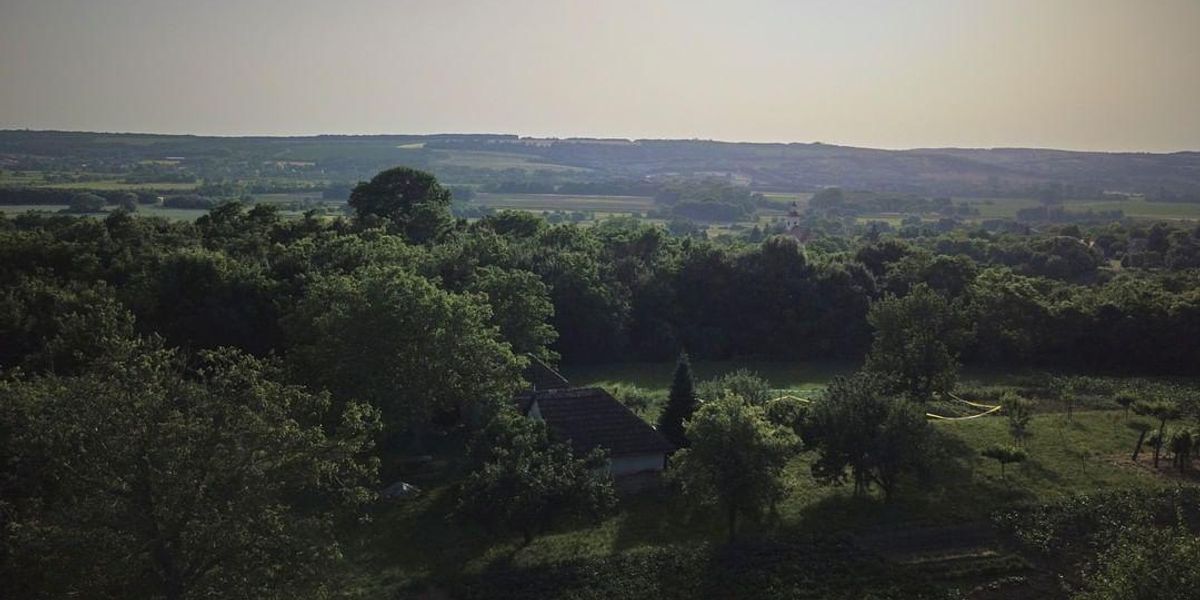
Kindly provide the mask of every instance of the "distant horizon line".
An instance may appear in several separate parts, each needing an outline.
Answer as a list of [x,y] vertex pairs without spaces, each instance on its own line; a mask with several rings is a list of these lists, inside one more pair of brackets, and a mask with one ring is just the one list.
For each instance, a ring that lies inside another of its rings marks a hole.
[[506,137],[521,140],[569,141],[654,142],[700,142],[739,145],[795,145],[822,146],[895,152],[953,150],[982,151],[996,151],[1011,150],[1103,154],[1142,154],[1163,155],[1200,153],[1200,147],[1192,149],[1162,150],[1100,150],[1063,147],[1010,145],[992,146],[963,146],[941,145],[896,147],[859,145],[818,141],[777,141],[736,140],[698,137],[607,137],[591,135],[559,135],[486,132],[383,133],[272,133],[268,134],[250,133],[227,134],[148,131],[89,130],[18,127],[2,127],[0,132],[83,134],[230,139],[264,138],[275,139],[351,137]]

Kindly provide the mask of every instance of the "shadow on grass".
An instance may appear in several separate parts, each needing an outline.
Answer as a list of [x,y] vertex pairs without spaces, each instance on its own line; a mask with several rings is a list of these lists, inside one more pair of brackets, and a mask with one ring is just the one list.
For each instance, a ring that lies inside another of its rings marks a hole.
[[407,569],[424,576],[439,579],[457,574],[465,564],[481,558],[498,547],[497,540],[478,529],[450,519],[454,506],[453,493],[449,487],[443,486],[425,492],[422,496],[406,501],[381,505],[372,522],[361,526],[362,546],[358,555],[359,560],[384,567],[403,565]]
[[678,544],[698,544],[724,539],[723,524],[718,522],[711,507],[694,506],[678,492],[665,485],[661,488],[648,491],[622,499],[621,516],[610,548],[614,551],[623,551],[641,546],[660,545],[666,542]]

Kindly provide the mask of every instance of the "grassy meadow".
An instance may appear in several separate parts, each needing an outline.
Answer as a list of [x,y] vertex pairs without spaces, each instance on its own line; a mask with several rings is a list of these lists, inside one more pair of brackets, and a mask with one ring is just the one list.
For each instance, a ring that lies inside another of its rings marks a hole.
[[[901,589],[910,576],[951,590],[1004,573],[1031,574],[1026,559],[1006,551],[976,552],[949,542],[947,564],[969,563],[962,572],[943,566],[898,567],[845,546],[844,540],[886,539],[912,530],[991,532],[990,519],[997,511],[1099,491],[1169,487],[1182,482],[1167,469],[1154,473],[1146,450],[1136,465],[1129,457],[1138,436],[1108,397],[1093,397],[1069,417],[1055,403],[1045,402],[1032,420],[1026,446],[1028,461],[1005,468],[980,454],[986,447],[1011,443],[1005,417],[997,415],[957,421],[934,421],[937,443],[932,469],[923,478],[906,481],[889,504],[878,491],[855,497],[851,487],[819,485],[810,475],[814,454],[801,452],[787,467],[788,494],[772,514],[741,526],[742,545],[726,547],[723,519],[664,490],[623,498],[619,512],[595,524],[578,524],[545,533],[526,546],[517,538],[498,538],[447,518],[453,508],[452,472],[434,469],[410,478],[425,490],[418,498],[383,508],[353,553],[368,575],[350,584],[375,595],[452,590],[455,597],[517,597],[540,590],[562,597],[599,598],[615,584],[621,592],[648,598],[752,593],[759,597],[823,597],[827,593],[847,593],[842,568],[857,572],[863,579],[855,594],[908,597]],[[739,361],[693,363],[697,383],[743,367],[757,373],[778,389],[814,395],[833,377],[851,373],[857,366],[849,363],[794,363]],[[573,385],[606,387],[634,386],[664,397],[670,384],[673,362],[572,367],[563,370]],[[994,372],[965,372],[964,395],[1016,389],[1020,376]],[[785,563],[788,569],[814,568],[812,573],[788,571],[785,578],[808,580],[813,587],[804,591],[768,592],[749,583]],[[675,582],[688,592],[663,589],[662,570],[636,565],[678,559],[681,571],[693,570],[702,583]],[[709,563],[731,551],[753,553],[756,562],[750,573],[742,573],[725,558]],[[657,411],[641,413],[649,421]]]

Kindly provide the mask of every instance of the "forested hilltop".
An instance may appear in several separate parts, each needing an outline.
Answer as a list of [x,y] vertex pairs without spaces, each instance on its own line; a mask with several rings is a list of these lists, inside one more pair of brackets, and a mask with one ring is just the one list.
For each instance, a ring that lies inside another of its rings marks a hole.
[[513,135],[398,135],[282,137],[229,137],[0,130],[0,169],[120,174],[131,182],[177,183],[198,180],[270,178],[283,190],[287,181],[306,181],[339,189],[396,163],[432,171],[443,182],[457,185],[526,184],[529,191],[589,191],[569,186],[593,183],[590,193],[642,195],[628,182],[659,177],[723,176],[763,191],[815,191],[828,186],[901,193],[998,197],[1029,196],[1049,192],[1065,198],[1095,198],[1104,192],[1139,194],[1167,201],[1200,201],[1200,153],[1107,153],[1014,148],[881,150],[816,143],[740,143],[697,140],[660,140],[523,138]]
[[[57,214],[0,215],[0,489],[0,587],[17,597],[411,597],[429,590],[454,597],[959,597],[985,585],[1035,585],[1029,597],[1117,598],[1140,585],[1138,565],[1168,563],[1184,587],[1198,584],[1193,448],[1200,448],[1195,370],[1200,361],[1200,226],[1190,221],[1113,220],[1029,226],[910,220],[893,227],[853,219],[854,199],[828,190],[793,215],[795,228],[771,224],[716,238],[626,216],[557,225],[529,212],[499,211],[468,220],[452,214],[453,193],[429,173],[400,166],[373,175],[347,192],[350,215],[285,218],[269,203],[220,202],[192,223],[140,215],[120,206],[96,218]],[[580,455],[511,405],[532,359],[571,372],[638,361],[677,363],[670,395],[624,385],[612,394],[678,446],[664,490],[619,501],[602,469],[604,452]],[[990,538],[993,517],[1015,546],[932,568],[888,555],[897,528],[962,520],[968,537]],[[146,152],[202,156],[210,139],[102,136],[59,153],[56,134],[3,133],[0,153],[55,161]],[[741,370],[692,385],[691,362],[749,360],[792,363],[837,362],[846,375],[801,392]],[[230,155],[278,146],[293,160],[324,164],[306,145],[377,144],[379,162],[394,161],[395,137],[286,139],[228,141]],[[1193,155],[1121,157],[1077,154],[1074,163],[1124,177],[1105,160],[1154,161],[1167,171],[1192,169]],[[955,392],[1000,412],[947,429],[925,419],[956,403]],[[460,147],[483,152],[516,139],[444,137],[404,138],[429,153]],[[1002,154],[931,153],[894,156],[974,160],[1028,182]],[[400,478],[428,488],[422,497],[381,504],[377,491]],[[959,368],[1019,374],[1021,383],[968,382]],[[557,154],[560,141],[537,156],[591,170],[584,155]],[[666,141],[678,155],[703,154],[718,145]],[[747,190],[718,189],[722,203],[754,203]],[[1077,544],[1071,556],[1031,559],[1058,544]],[[778,152],[850,153],[854,150],[780,146]],[[1124,530],[1095,515],[1134,515]],[[1130,174],[1130,186],[1173,179]]]

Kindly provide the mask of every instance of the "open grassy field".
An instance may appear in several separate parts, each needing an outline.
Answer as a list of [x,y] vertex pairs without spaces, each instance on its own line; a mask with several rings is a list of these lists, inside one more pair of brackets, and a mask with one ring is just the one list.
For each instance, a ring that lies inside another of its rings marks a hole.
[[503,194],[479,193],[473,199],[472,204],[483,205],[498,209],[514,209],[534,211],[573,211],[614,213],[627,214],[633,212],[643,213],[655,209],[653,198],[633,196],[591,196],[548,194]]
[[[1142,219],[1200,219],[1200,204],[1151,202],[1144,199],[1132,199],[1128,200],[1100,200],[1068,201],[1062,204],[1064,209],[1071,211],[1105,211],[1122,210],[1127,217]],[[967,203],[979,209],[980,213],[977,219],[1004,218],[1014,218],[1018,210],[1040,206],[1041,202],[1030,198],[955,198],[956,202]]]
[[42,173],[35,171],[18,171],[4,170],[0,175],[0,186],[24,186],[37,185],[45,182]]

